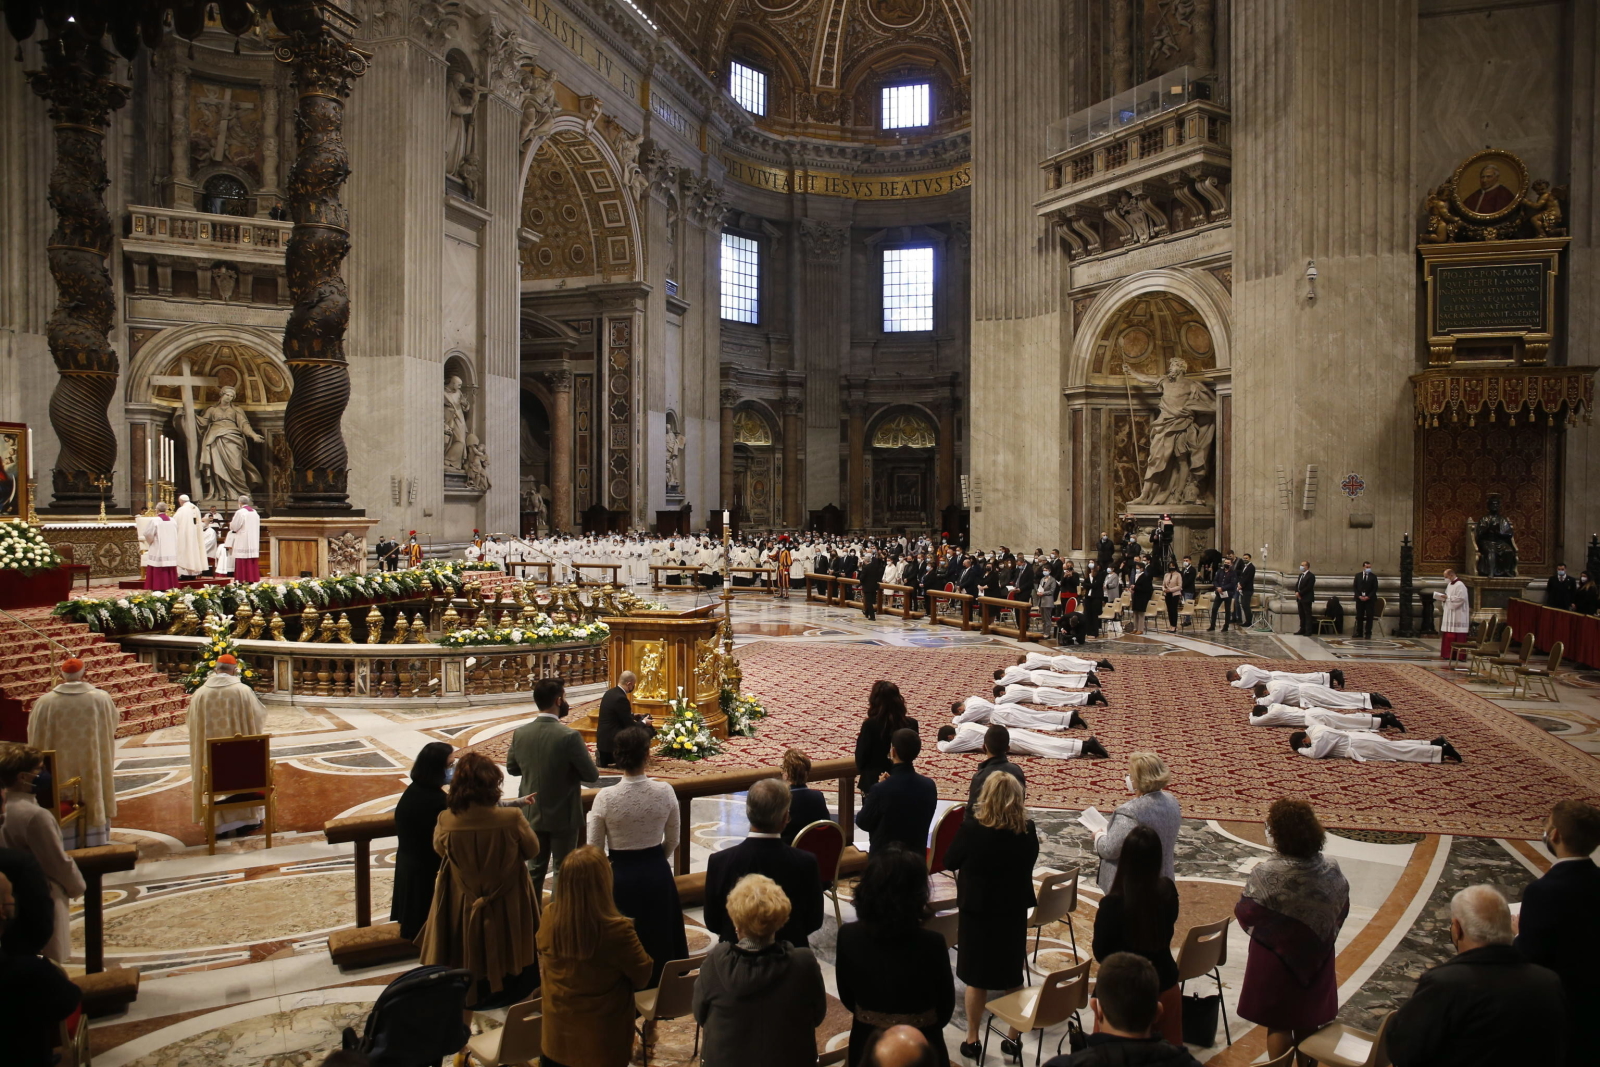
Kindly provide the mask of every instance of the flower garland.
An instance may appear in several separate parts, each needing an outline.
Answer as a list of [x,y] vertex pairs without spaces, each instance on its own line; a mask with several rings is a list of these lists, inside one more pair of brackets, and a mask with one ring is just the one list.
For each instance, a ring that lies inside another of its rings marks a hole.
[[208,641],[200,656],[181,680],[186,692],[191,693],[196,691],[216,669],[218,658],[225,654],[233,655],[239,662],[238,675],[243,684],[253,689],[258,679],[258,673],[247,665],[230,636],[230,629],[226,620],[216,616],[206,618]]
[[679,686],[677,698],[668,702],[672,717],[658,728],[656,737],[658,744],[657,755],[692,762],[717,754],[720,750],[720,745],[695,705],[684,698],[683,689]]
[[755,722],[768,714],[764,706],[756,697],[736,692],[730,688],[722,688],[720,698],[721,707],[727,718],[728,732],[730,736],[739,736],[752,737],[756,735]]
[[348,605],[356,601],[379,603],[413,600],[438,592],[451,597],[460,593],[465,584],[457,572],[475,568],[459,563],[438,562],[410,570],[341,575],[329,578],[304,578],[281,582],[265,581],[153,592],[136,592],[116,597],[74,599],[57,604],[52,614],[87,625],[90,629],[107,635],[143,632],[166,626],[180,601],[192,614],[231,617],[242,604],[265,614],[299,612],[309,605],[321,610]]
[[537,646],[584,641],[598,641],[606,639],[610,633],[609,626],[600,622],[577,624],[552,622],[548,617],[536,614],[533,626],[518,626],[502,628],[482,627],[455,630],[440,636],[436,643],[441,646],[454,648],[485,646]]
[[30,576],[38,571],[53,569],[61,565],[61,558],[54,548],[46,542],[40,529],[25,522],[0,523],[0,570],[15,570],[25,577]]

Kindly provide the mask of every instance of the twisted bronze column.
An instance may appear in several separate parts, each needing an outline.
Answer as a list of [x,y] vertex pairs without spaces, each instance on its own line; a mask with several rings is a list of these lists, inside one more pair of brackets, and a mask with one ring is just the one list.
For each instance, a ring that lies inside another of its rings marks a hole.
[[357,22],[341,8],[324,0],[310,0],[273,9],[274,23],[287,37],[276,46],[276,59],[290,66],[298,98],[296,117],[297,154],[287,182],[287,203],[294,225],[286,251],[287,280],[294,306],[285,328],[284,349],[293,377],[293,389],[285,412],[284,433],[294,461],[288,504],[291,510],[348,510],[348,459],[340,423],[350,395],[350,377],[343,344],[349,317],[348,291],[340,269],[349,249],[348,213],[339,195],[349,173],[348,156],[342,135],[343,105],[354,80],[365,72],[369,55],[348,44]]
[[49,103],[49,116],[54,120],[56,159],[49,181],[49,199],[57,218],[46,252],[57,290],[57,305],[46,326],[47,342],[59,373],[48,413],[60,446],[52,476],[52,510],[94,510],[102,501],[100,484],[111,476],[117,456],[117,440],[108,418],[108,406],[115,392],[120,364],[107,339],[113,322],[115,299],[106,261],[112,242],[112,224],[102,196],[109,183],[104,152],[104,136],[110,113],[125,104],[130,90],[111,79],[113,58],[94,35],[70,21],[42,42],[44,69],[26,72],[32,89]]

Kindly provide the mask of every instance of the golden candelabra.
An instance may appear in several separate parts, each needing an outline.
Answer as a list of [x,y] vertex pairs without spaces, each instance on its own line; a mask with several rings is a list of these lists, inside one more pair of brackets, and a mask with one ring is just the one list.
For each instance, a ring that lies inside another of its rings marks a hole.
[[722,529],[724,546],[724,567],[722,597],[724,606],[722,672],[722,683],[737,692],[742,684],[742,671],[734,655],[733,630],[731,620],[731,605],[733,597],[731,591],[731,533],[730,512],[725,511]]
[[37,483],[35,479],[29,478],[27,482],[28,492],[28,511],[26,519],[31,526],[39,526],[39,518],[36,511],[35,506]]

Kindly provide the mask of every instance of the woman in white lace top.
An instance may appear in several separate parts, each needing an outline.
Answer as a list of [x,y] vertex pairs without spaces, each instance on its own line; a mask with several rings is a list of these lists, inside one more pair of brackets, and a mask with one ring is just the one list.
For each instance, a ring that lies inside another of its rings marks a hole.
[[657,985],[665,963],[688,957],[682,909],[670,864],[679,840],[680,822],[678,798],[669,784],[649,779],[643,772],[650,756],[652,733],[643,727],[631,727],[618,732],[613,742],[613,760],[624,776],[619,784],[599,790],[587,821],[587,843],[608,851],[613,870],[613,894],[617,909],[634,921],[636,933],[654,963],[650,986]]

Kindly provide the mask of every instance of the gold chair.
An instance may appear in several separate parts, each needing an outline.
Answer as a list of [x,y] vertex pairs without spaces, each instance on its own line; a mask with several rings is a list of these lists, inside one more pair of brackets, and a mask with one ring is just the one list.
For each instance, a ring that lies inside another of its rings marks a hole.
[[1381,637],[1388,636],[1385,620],[1387,605],[1387,598],[1378,595],[1375,599],[1374,623]]
[[1507,652],[1488,660],[1489,679],[1495,683],[1515,687],[1515,671],[1519,668],[1526,667],[1533,652],[1536,641],[1536,636],[1532,632],[1525,634],[1519,653]]
[[1036,964],[1043,927],[1051,922],[1064,921],[1068,929],[1075,963],[1080,960],[1075,940],[1075,933],[1070,916],[1077,909],[1080,869],[1075,867],[1061,873],[1051,875],[1042,880],[1036,890],[1037,902],[1027,922],[1027,926],[1035,930],[1035,942],[1032,958]]
[[1545,667],[1520,666],[1515,669],[1515,687],[1512,695],[1514,699],[1520,689],[1522,699],[1530,699],[1531,689],[1536,682],[1542,690],[1544,695],[1553,702],[1559,700],[1554,684],[1554,677],[1564,654],[1564,642],[1557,641],[1551,647]]
[[1512,629],[1510,625],[1506,625],[1501,628],[1499,639],[1469,653],[1468,662],[1469,677],[1489,678],[1489,661],[1507,654],[1512,638]]
[[[667,963],[662,972],[660,983],[656,988],[635,992],[636,1007],[639,1013],[640,1064],[648,1064],[651,1059],[650,1044],[657,1020],[681,1018],[692,1014],[694,987],[706,955],[702,954]],[[697,1021],[695,1027],[694,1050],[691,1058],[697,1060],[700,1029]]]
[[[1034,1030],[1040,1031],[1036,1065],[1042,1058],[1044,1030],[1076,1016],[1089,1002],[1088,974],[1091,962],[1086,960],[1072,967],[1054,972],[1046,976],[1039,987],[1027,987],[987,1003],[989,1017],[985,1023],[983,1056],[978,1057],[981,1064],[986,1058],[988,1036],[992,1032],[1006,1033],[994,1027],[996,1020],[1020,1032],[1019,1042]],[[1064,1034],[1057,1051],[1067,1040]]]
[[[1189,928],[1177,955],[1178,978],[1180,987],[1188,980],[1210,976],[1216,983],[1220,994],[1223,988],[1219,968],[1227,963],[1227,932],[1232,919],[1226,918],[1213,923],[1197,925]],[[1227,1043],[1231,1046],[1231,1034],[1224,1001],[1220,1005]]]
[[505,1026],[476,1035],[469,1040],[466,1050],[468,1064],[476,1063],[484,1067],[497,1067],[525,1064],[539,1059],[541,1055],[542,1025],[541,997],[536,996],[508,1008]]
[[947,948],[954,948],[959,942],[959,910],[948,910],[936,912],[928,916],[922,923],[923,929],[932,930],[940,933],[944,937]]
[[1495,619],[1491,616],[1480,621],[1478,637],[1473,641],[1459,642],[1452,647],[1452,662],[1469,659],[1471,654],[1487,646],[1490,642]]
[[1391,1063],[1386,1046],[1386,1029],[1394,1016],[1391,1012],[1383,1020],[1376,1035],[1334,1022],[1320,1029],[1299,1043],[1299,1053],[1315,1060],[1319,1067],[1390,1067]]
[[1297,1050],[1292,1047],[1281,1055],[1259,1065],[1257,1067],[1295,1067],[1295,1058],[1297,1054]]
[[275,794],[269,735],[259,734],[207,739],[205,777],[202,810],[207,832],[208,854],[214,854],[216,841],[216,815],[221,812],[246,808],[265,807],[265,826],[266,847],[271,848],[275,824]]

